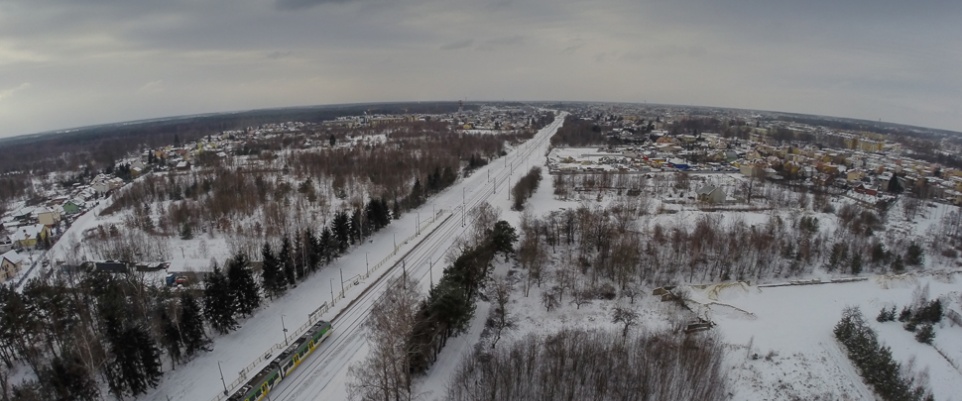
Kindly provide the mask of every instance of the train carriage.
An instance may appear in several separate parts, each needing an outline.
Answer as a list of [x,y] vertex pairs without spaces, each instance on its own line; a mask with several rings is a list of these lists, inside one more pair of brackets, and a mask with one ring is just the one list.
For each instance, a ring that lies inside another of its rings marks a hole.
[[228,401],[259,401],[265,398],[267,394],[296,369],[304,359],[310,355],[324,339],[328,337],[332,328],[330,322],[320,321],[311,327],[308,331],[298,338],[269,364],[237,391]]

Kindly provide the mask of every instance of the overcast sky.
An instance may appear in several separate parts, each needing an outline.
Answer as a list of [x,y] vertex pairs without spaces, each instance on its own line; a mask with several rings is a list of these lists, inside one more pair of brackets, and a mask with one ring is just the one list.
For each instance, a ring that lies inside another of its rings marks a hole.
[[156,117],[272,107],[358,102],[421,100],[579,100],[645,102],[735,107],[819,114],[887,121],[962,131],[962,2],[955,0],[804,0],[203,0],[0,0],[0,136]]

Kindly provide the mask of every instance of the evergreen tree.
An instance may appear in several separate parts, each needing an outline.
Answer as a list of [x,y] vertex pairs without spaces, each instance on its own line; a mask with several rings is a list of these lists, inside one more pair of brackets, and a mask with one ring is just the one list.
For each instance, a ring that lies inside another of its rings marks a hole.
[[898,179],[896,174],[893,173],[888,183],[887,188],[888,192],[897,194],[903,192],[902,186]]
[[265,243],[261,251],[262,259],[262,286],[269,297],[273,298],[283,293],[286,288],[286,280],[281,269],[281,264],[272,251],[269,243]]
[[509,255],[514,252],[514,243],[517,243],[518,237],[514,229],[508,222],[501,220],[496,223],[494,227],[490,232],[490,240],[494,250],[497,253],[501,253],[504,255],[506,262]]
[[901,311],[899,315],[898,320],[900,322],[906,322],[910,320],[912,320],[912,311],[906,305]]
[[189,240],[193,238],[192,229],[189,223],[183,223],[181,227],[180,234],[180,239],[185,240]]
[[[48,395],[47,399],[68,400],[87,400],[91,401],[100,399],[99,386],[85,366],[83,360],[73,352],[69,352],[62,357],[54,357],[49,366],[40,373],[40,381],[43,385],[43,389]],[[21,399],[15,396],[14,399]]]
[[856,252],[853,256],[850,263],[850,267],[852,275],[859,275],[862,271],[862,258],[860,253]]
[[295,276],[297,280],[303,280],[306,274],[307,254],[307,245],[304,239],[304,236],[299,233],[296,237],[293,245],[292,256],[294,260],[294,264]]
[[239,326],[234,316],[236,301],[232,292],[227,278],[215,264],[213,272],[208,274],[206,280],[207,284],[204,293],[204,314],[213,329],[222,334],[225,334],[238,328]]
[[926,344],[931,344],[935,336],[935,333],[932,325],[927,323],[921,325],[916,333],[915,337],[918,342]]
[[285,236],[282,241],[281,249],[278,258],[283,269],[284,277],[287,281],[287,284],[293,287],[296,285],[295,267],[292,252],[290,239]]
[[423,203],[424,191],[421,184],[420,179],[416,177],[410,193],[407,199],[407,209],[411,209],[415,208],[419,206]]
[[924,259],[923,251],[921,247],[917,243],[913,242],[909,245],[906,253],[905,264],[912,266],[918,266],[922,264]]
[[329,227],[323,227],[320,239],[321,246],[320,248],[325,264],[330,264],[332,260],[336,255],[338,243]]
[[313,232],[309,227],[305,233],[307,249],[307,267],[309,271],[313,273],[318,269],[323,258],[323,254],[322,249],[323,245],[318,237]]
[[366,233],[364,231],[364,226],[361,221],[362,214],[360,209],[356,209],[351,213],[350,226],[350,240],[351,244],[359,243],[366,237]]
[[342,253],[347,250],[350,242],[350,218],[346,212],[342,211],[338,211],[334,217],[332,231],[338,243],[338,254]]
[[894,259],[891,266],[893,272],[900,273],[904,271],[904,263],[902,257],[902,256],[897,254]]
[[245,316],[250,316],[260,305],[261,300],[258,286],[253,276],[247,256],[240,252],[227,262],[227,272],[229,285],[232,296],[235,300],[237,312]]
[[193,355],[199,351],[209,351],[208,345],[210,341],[204,330],[204,324],[201,307],[197,300],[186,292],[182,292],[180,296],[181,317],[180,324],[180,329],[184,348],[184,352],[188,357]]
[[168,311],[168,305],[161,305],[158,316],[161,328],[160,339],[161,344],[167,352],[168,357],[170,358],[172,367],[179,362],[182,356],[182,335],[177,323]]
[[118,337],[112,337],[108,338],[112,360],[108,365],[106,374],[109,388],[112,393],[119,398],[129,394],[135,396],[145,393],[148,387],[156,387],[162,372],[160,360],[160,351],[146,330],[139,326],[133,326],[122,331]]

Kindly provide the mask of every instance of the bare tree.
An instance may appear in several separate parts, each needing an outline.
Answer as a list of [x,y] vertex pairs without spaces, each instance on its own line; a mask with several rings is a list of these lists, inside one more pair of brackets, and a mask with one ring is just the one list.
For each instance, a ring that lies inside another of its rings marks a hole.
[[622,334],[626,339],[630,327],[636,324],[639,317],[637,312],[629,307],[618,305],[612,311],[612,318],[614,323],[619,323],[624,324]]
[[508,310],[508,305],[510,302],[510,295],[512,291],[512,286],[507,277],[503,276],[496,276],[492,281],[489,291],[489,297],[493,300],[494,304],[491,314],[491,326],[495,331],[495,337],[491,345],[493,349],[501,337],[503,330],[512,326],[514,322],[514,316]]
[[572,290],[572,299],[571,303],[576,304],[576,309],[580,310],[580,306],[591,302],[591,292],[584,288],[576,288]]
[[500,216],[501,210],[490,205],[490,204],[486,202],[479,205],[469,212],[473,222],[473,233],[474,243],[479,243],[486,235],[486,231],[492,228],[498,220]]
[[367,330],[370,352],[367,358],[349,369],[350,380],[348,384],[349,395],[352,400],[373,400],[408,401],[414,399],[410,370],[408,366],[408,346],[406,333],[410,333],[414,327],[419,298],[416,281],[395,279],[372,308],[370,316],[364,324]]

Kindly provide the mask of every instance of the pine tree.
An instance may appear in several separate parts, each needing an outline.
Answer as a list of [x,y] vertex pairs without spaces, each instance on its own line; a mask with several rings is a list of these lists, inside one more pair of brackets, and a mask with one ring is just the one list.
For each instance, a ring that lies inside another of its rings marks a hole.
[[281,264],[283,272],[288,284],[292,287],[296,285],[295,267],[292,252],[290,239],[285,236],[282,241],[281,249],[278,258]]
[[192,229],[189,223],[183,223],[181,227],[180,234],[180,239],[185,240],[189,240],[193,238]]
[[893,272],[899,273],[903,272],[905,268],[902,256],[900,255],[896,255],[895,258],[892,263],[891,267]]
[[902,186],[898,179],[896,174],[893,173],[888,183],[887,188],[888,192],[893,193],[899,193],[903,192]]
[[350,218],[347,213],[343,211],[340,211],[335,214],[332,224],[333,225],[332,230],[334,236],[338,244],[338,254],[340,254],[347,250],[350,242]]
[[359,243],[366,236],[363,230],[363,225],[361,222],[361,212],[359,209],[355,209],[351,214],[350,219],[350,243],[353,244]]
[[184,352],[188,357],[193,355],[199,351],[209,351],[208,346],[210,342],[204,330],[204,323],[201,308],[197,300],[186,292],[182,292],[180,297],[181,317],[180,327],[183,341]]
[[242,253],[238,253],[228,261],[227,267],[228,281],[232,297],[234,298],[237,312],[245,316],[250,316],[260,305],[261,300],[258,286],[253,276],[247,256]]
[[935,336],[935,333],[932,325],[927,323],[921,325],[916,333],[915,337],[918,342],[927,344],[931,344]]
[[177,324],[174,319],[167,310],[167,305],[161,305],[158,317],[161,325],[160,342],[167,352],[168,357],[170,358],[172,367],[178,363],[182,356],[182,336]]
[[310,272],[315,272],[319,267],[323,257],[321,240],[312,232],[314,231],[308,228],[305,233],[307,249],[307,267]]
[[145,393],[148,387],[156,387],[162,374],[162,370],[160,362],[160,351],[146,330],[138,326],[133,326],[124,330],[116,337],[108,337],[112,361],[108,364],[106,373],[109,390],[120,399],[127,394],[136,396]]
[[321,246],[320,248],[326,265],[331,263],[332,260],[336,255],[338,244],[332,232],[328,227],[323,227],[320,239]]
[[[100,399],[99,386],[84,365],[83,360],[73,353],[69,352],[62,357],[54,357],[49,366],[40,373],[40,380],[44,392],[48,393],[47,399],[70,400],[80,400],[91,401]],[[15,396],[14,399],[21,399]]]
[[855,252],[851,260],[850,265],[851,273],[854,275],[859,275],[862,271],[862,258],[860,252]]
[[294,261],[294,266],[296,279],[301,280],[305,279],[307,260],[307,244],[303,235],[298,234],[295,239],[294,244],[294,248],[292,254]]
[[909,245],[906,253],[905,264],[912,266],[918,266],[922,264],[924,259],[923,251],[921,247],[917,243],[913,242]]
[[423,203],[424,191],[421,184],[420,179],[416,177],[413,185],[409,195],[407,199],[407,210],[413,209],[419,206]]
[[506,261],[510,253],[514,253],[514,243],[517,243],[518,237],[514,229],[508,222],[501,220],[496,223],[494,227],[490,232],[490,240],[495,252],[503,253]]
[[281,264],[275,256],[272,251],[269,243],[265,243],[261,251],[262,259],[262,286],[267,294],[271,299],[283,293],[286,288],[286,281],[281,270]]
[[236,301],[230,288],[228,280],[215,264],[213,272],[208,274],[206,280],[207,284],[204,293],[204,314],[213,329],[222,334],[225,334],[238,328],[239,326],[234,316]]

